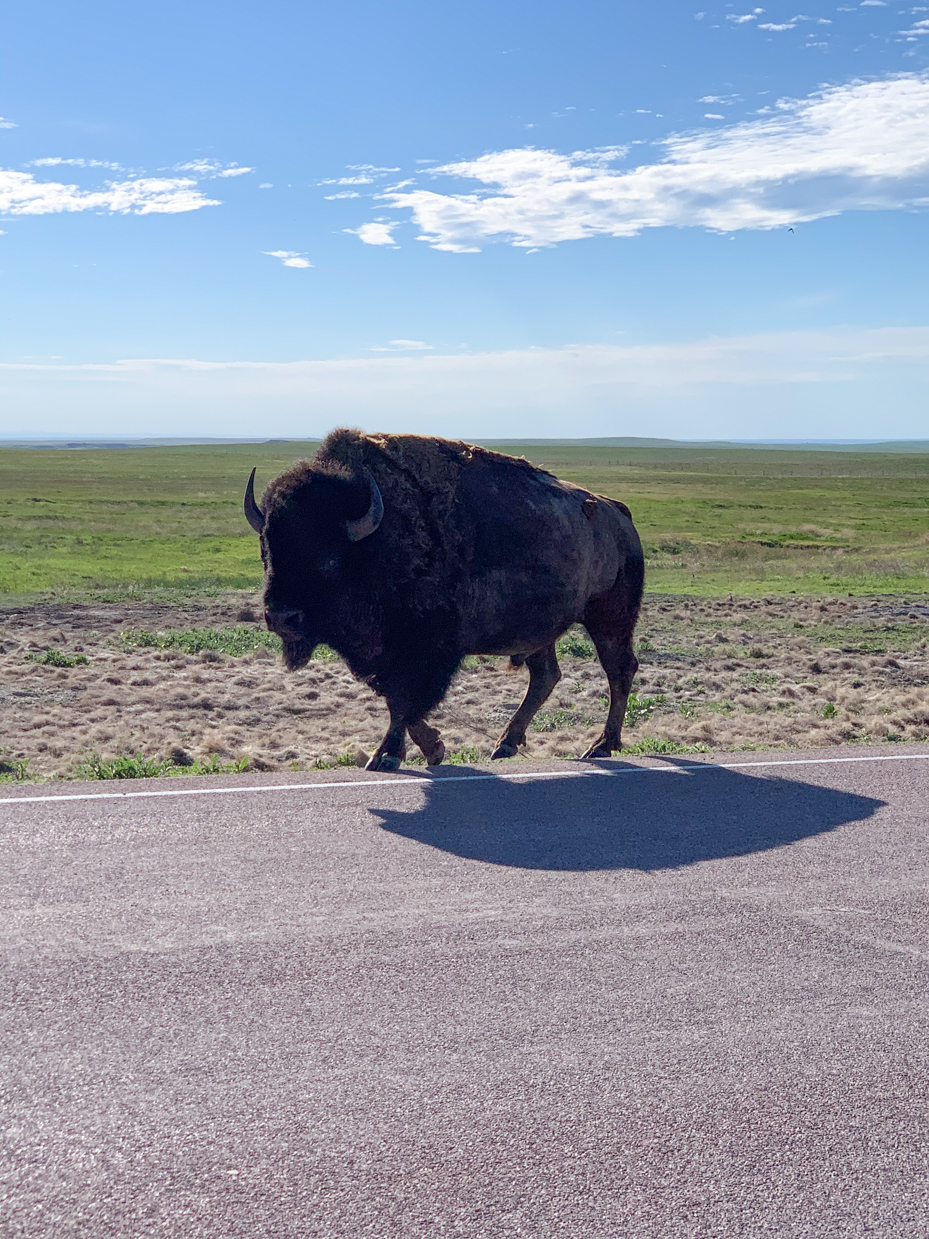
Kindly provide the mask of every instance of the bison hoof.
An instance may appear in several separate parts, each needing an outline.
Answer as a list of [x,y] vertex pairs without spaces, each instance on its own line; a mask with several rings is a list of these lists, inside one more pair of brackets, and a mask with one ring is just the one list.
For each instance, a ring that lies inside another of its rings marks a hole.
[[428,766],[436,766],[442,763],[445,757],[446,751],[444,743],[440,740],[427,759]]
[[600,758],[608,758],[612,756],[613,750],[608,746],[601,743],[593,746],[582,755],[581,760],[595,759]]
[[504,742],[499,745],[493,752],[491,756],[491,760],[506,758],[511,758],[516,756],[518,751],[518,746],[512,743]]
[[376,754],[367,762],[365,769],[371,771],[387,772],[396,771],[401,766],[401,757],[387,754]]

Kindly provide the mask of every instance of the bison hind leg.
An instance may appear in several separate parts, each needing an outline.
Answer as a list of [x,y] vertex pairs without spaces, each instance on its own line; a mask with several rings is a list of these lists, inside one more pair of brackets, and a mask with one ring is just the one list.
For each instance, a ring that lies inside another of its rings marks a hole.
[[585,625],[595,645],[599,659],[607,676],[610,689],[610,706],[603,732],[596,742],[583,754],[583,759],[610,757],[612,753],[621,749],[621,733],[629,696],[638,665],[632,646],[635,615],[630,616],[619,606],[612,608],[599,601],[590,607],[584,618]]

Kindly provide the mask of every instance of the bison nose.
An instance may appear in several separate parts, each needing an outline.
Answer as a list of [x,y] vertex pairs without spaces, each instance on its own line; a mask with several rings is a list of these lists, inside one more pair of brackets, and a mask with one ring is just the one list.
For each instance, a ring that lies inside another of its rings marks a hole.
[[265,619],[267,627],[272,631],[285,638],[298,638],[302,635],[304,615],[301,609],[287,607],[269,608],[265,609]]

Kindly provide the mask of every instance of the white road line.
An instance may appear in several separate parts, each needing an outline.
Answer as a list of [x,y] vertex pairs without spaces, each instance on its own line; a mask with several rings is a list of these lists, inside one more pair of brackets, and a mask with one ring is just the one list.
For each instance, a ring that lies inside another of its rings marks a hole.
[[207,795],[236,795],[260,793],[289,792],[351,787],[379,788],[390,785],[417,787],[425,785],[433,787],[454,783],[596,776],[614,776],[651,773],[680,773],[755,768],[929,760],[929,753],[833,758],[790,759],[728,763],[699,763],[653,767],[626,767],[618,769],[596,767],[579,770],[438,776],[433,777],[410,775],[405,777],[373,780],[352,780],[294,784],[272,784],[257,786],[235,786],[182,788],[146,791],[123,791],[0,798],[0,804],[50,803],[54,802],[176,797]]

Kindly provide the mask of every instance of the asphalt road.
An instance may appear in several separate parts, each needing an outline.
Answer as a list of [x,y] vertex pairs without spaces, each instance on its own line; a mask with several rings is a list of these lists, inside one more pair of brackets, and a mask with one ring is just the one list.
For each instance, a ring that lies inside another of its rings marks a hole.
[[1,1231],[10,1239],[131,1236],[246,1239],[352,1236],[584,1239],[726,1239],[749,1236],[915,1239],[929,1234],[929,745],[859,750],[733,758],[726,768],[702,761],[602,762],[589,774],[563,764],[373,776],[361,772],[0,789],[3,1111]]

